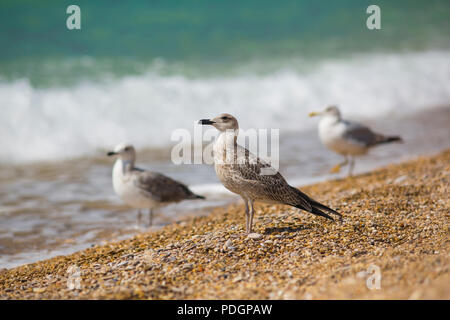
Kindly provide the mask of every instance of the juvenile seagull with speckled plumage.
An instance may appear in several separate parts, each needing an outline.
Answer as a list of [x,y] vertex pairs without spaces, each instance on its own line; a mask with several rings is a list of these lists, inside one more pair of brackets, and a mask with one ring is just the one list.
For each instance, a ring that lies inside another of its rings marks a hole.
[[333,220],[325,211],[336,215],[342,218],[341,214],[330,208],[314,200],[296,188],[290,186],[279,172],[243,147],[237,144],[237,139],[239,127],[236,118],[229,114],[224,113],[213,119],[201,119],[198,124],[207,125],[212,125],[220,132],[213,145],[215,171],[222,184],[229,190],[241,196],[244,201],[246,208],[246,233],[253,233],[254,202],[256,201],[289,205],[311,213],[320,216]]
[[187,186],[168,177],[160,173],[143,170],[135,167],[136,153],[133,145],[121,144],[106,155],[113,156],[117,159],[113,168],[113,186],[116,193],[123,201],[132,207],[138,209],[138,225],[140,225],[141,215],[141,209],[149,209],[149,224],[151,227],[153,220],[153,209],[159,208],[166,205],[186,200],[205,199],[204,197],[193,193]]

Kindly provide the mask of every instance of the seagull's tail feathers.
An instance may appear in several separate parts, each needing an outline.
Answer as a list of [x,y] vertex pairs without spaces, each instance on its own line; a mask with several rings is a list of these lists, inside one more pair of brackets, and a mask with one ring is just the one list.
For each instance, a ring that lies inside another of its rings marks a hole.
[[301,195],[303,200],[307,200],[306,201],[308,205],[306,207],[304,202],[299,204],[293,205],[293,206],[302,210],[304,210],[311,213],[315,215],[321,216],[330,220],[334,221],[334,220],[331,216],[324,212],[325,211],[337,215],[342,221],[342,215],[336,211],[310,198],[299,190],[295,188],[292,189],[294,189]]
[[[310,211],[309,212],[315,215],[320,216],[321,216],[330,220],[334,221],[334,219],[329,215],[325,213],[319,209],[315,207],[312,207],[312,210]],[[294,206],[300,209],[304,210],[304,208],[300,205],[298,206]]]
[[201,199],[205,200],[203,199],[207,199],[205,197],[200,195],[194,194],[192,194],[192,196],[188,199],[194,200]]
[[[310,202],[313,209],[313,214],[314,212],[314,211],[318,211],[322,212],[321,210],[327,211],[328,212],[334,214],[339,217],[339,219],[341,222],[343,218],[341,214],[334,210],[312,199],[310,199]],[[334,220],[333,218],[332,220]]]
[[376,140],[376,144],[383,144],[387,143],[396,142],[403,143],[403,139],[399,136],[388,136],[378,135]]

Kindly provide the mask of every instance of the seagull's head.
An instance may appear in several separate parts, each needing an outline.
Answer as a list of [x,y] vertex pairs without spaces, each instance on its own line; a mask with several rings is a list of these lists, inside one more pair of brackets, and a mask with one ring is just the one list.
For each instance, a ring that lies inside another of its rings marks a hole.
[[114,150],[107,153],[108,156],[118,158],[124,161],[134,161],[136,156],[135,148],[130,144],[122,143],[118,145],[117,145]]
[[327,107],[326,109],[321,112],[313,112],[309,113],[310,118],[311,117],[318,116],[330,116],[340,118],[341,116],[340,111],[338,107],[334,105]]
[[239,129],[238,122],[236,118],[229,114],[225,113],[224,113],[212,119],[205,119],[199,120],[199,124],[204,125],[211,125],[213,126],[220,131],[234,130],[232,131],[234,131]]

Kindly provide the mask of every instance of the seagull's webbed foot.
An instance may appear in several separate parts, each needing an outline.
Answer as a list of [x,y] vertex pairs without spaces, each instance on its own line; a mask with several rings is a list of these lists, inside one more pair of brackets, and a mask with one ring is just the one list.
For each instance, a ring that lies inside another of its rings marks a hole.
[[336,165],[330,169],[330,173],[336,174],[334,173],[339,173],[341,169],[341,164],[338,164]]
[[137,213],[137,219],[135,229],[138,229],[136,230],[140,229],[142,221],[142,214],[141,210],[138,210]]
[[347,165],[348,163],[348,158],[349,157],[345,156],[345,160],[342,162],[334,166],[330,171],[330,173],[339,173],[341,169],[341,167]]
[[350,162],[349,170],[347,178],[348,177],[352,177],[353,175],[353,169],[355,164],[355,160],[354,157],[351,157]]
[[152,207],[150,210],[149,208],[149,220],[148,224],[150,228],[151,227],[153,226],[153,217],[154,215]]

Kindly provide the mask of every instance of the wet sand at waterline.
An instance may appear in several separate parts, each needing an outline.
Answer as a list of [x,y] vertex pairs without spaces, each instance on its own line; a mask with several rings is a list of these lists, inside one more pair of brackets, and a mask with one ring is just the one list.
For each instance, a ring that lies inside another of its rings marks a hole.
[[[318,183],[302,188],[306,193],[340,211],[344,216],[343,223],[334,223],[296,210],[286,206],[257,204],[254,230],[263,236],[258,239],[250,239],[244,233],[244,206],[238,203],[214,209],[208,216],[189,218],[183,221],[165,226],[159,231],[140,234],[131,239],[99,245],[67,256],[62,256],[0,272],[0,298],[39,299],[248,299],[380,299],[450,299],[450,290],[448,224],[450,204],[448,193],[450,165],[450,149],[436,155],[423,157],[379,169],[353,177]],[[380,269],[380,289],[369,290],[367,283],[375,267]],[[69,290],[68,283],[73,283],[73,275],[67,272],[72,265],[79,268],[79,289]]]

